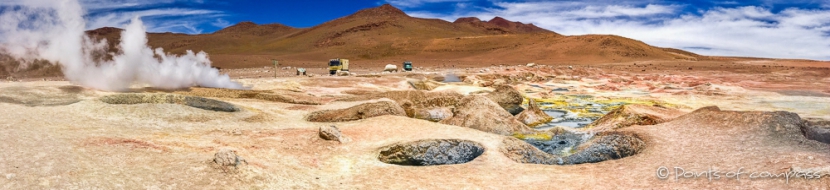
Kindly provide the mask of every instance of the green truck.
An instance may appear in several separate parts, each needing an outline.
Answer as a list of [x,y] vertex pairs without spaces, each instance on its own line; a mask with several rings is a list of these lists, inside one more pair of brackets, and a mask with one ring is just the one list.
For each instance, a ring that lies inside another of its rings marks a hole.
[[413,67],[411,62],[409,61],[404,61],[402,65],[402,69],[406,72],[412,71]]

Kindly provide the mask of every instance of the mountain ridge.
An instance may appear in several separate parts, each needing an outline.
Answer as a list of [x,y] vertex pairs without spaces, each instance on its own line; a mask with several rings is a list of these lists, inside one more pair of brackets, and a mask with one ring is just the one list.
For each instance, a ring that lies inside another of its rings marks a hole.
[[[594,35],[566,36],[533,25],[498,17],[485,21],[472,17],[463,17],[451,22],[439,19],[411,17],[403,11],[388,4],[366,9],[308,28],[295,28],[277,23],[259,24],[247,21],[238,23],[209,34],[190,35],[167,33],[148,33],[149,46],[162,48],[173,53],[182,53],[186,50],[203,51],[209,53],[215,65],[225,68],[235,68],[268,65],[271,59],[288,60],[299,62],[322,62],[331,58],[348,58],[355,61],[392,60],[408,59],[413,60],[451,60],[480,62],[484,64],[498,62],[535,62],[546,63],[569,62],[593,62],[598,63],[645,60],[701,59],[706,57],[680,50],[655,47],[633,39],[610,35]],[[120,29],[108,27],[87,31],[89,35],[107,39],[112,45],[119,42]]]

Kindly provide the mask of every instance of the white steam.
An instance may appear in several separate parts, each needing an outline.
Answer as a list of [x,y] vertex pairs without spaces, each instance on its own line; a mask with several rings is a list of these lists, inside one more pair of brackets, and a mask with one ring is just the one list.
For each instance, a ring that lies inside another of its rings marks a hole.
[[148,47],[145,27],[138,17],[133,18],[121,35],[120,52],[112,55],[112,60],[97,60],[95,54],[105,52],[107,47],[106,41],[97,41],[85,35],[84,10],[77,0],[13,0],[0,10],[0,53],[11,55],[24,63],[39,59],[46,60],[60,65],[64,75],[70,82],[86,87],[111,91],[126,91],[133,85],[142,85],[165,89],[176,89],[194,86],[240,89],[244,88],[241,84],[230,80],[229,76],[220,74],[218,70],[210,67],[211,62],[205,52],[194,53],[188,49],[187,54],[179,56],[165,54],[161,48],[153,50]]

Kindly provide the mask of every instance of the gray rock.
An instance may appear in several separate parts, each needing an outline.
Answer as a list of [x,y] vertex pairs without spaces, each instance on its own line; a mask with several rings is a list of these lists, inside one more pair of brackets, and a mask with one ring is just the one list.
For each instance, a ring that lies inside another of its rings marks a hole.
[[609,160],[618,159],[637,154],[645,147],[645,143],[640,139],[633,135],[618,133],[606,134],[598,135],[590,141],[585,143],[577,149],[575,153],[564,158],[564,162],[568,164],[595,163]]
[[814,120],[816,121],[807,121],[801,128],[802,132],[806,138],[817,141],[830,144],[830,121]]
[[218,111],[227,112],[235,112],[240,110],[238,108],[232,104],[226,102],[210,99],[200,97],[186,96],[184,99],[185,105],[206,110]]
[[395,144],[381,149],[379,157],[380,161],[387,163],[399,165],[422,166],[457,164],[465,163],[473,160],[484,153],[484,147],[480,144],[472,141],[455,139],[432,139],[430,140],[423,140],[406,143]]
[[225,167],[230,166],[237,167],[242,163],[248,164],[246,160],[241,157],[237,155],[235,150],[227,148],[223,148],[218,151],[214,156],[213,162],[219,165],[219,166],[223,166]]
[[327,140],[334,141],[343,142],[341,139],[341,132],[336,126],[332,125],[330,126],[321,126],[319,129],[319,135],[322,139]]

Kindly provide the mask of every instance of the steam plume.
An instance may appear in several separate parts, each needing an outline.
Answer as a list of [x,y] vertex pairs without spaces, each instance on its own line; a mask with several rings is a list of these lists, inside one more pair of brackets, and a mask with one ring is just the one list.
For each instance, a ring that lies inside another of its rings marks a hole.
[[0,9],[0,53],[8,54],[25,63],[40,59],[60,65],[64,75],[71,82],[82,86],[109,91],[124,91],[129,89],[131,85],[142,85],[165,89],[175,89],[196,86],[239,89],[244,88],[241,84],[230,80],[229,76],[220,74],[218,70],[210,67],[211,62],[205,52],[195,53],[189,50],[185,55],[178,56],[166,54],[161,48],[151,49],[147,44],[146,28],[138,17],[133,18],[121,35],[120,52],[113,55],[111,60],[101,60],[92,55],[106,51],[107,45],[105,40],[97,41],[85,35],[84,10],[77,0],[12,0],[3,4],[7,6]]

